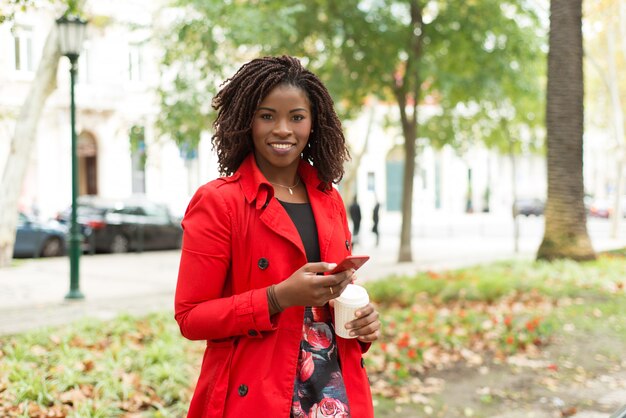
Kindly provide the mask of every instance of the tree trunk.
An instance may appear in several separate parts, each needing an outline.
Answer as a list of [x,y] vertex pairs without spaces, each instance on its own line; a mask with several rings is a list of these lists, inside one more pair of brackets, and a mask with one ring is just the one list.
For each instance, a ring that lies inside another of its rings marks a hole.
[[583,161],[583,137],[584,115],[583,102],[584,92],[582,59],[583,55],[582,32],[582,0],[551,0],[548,67],[547,106],[547,165],[548,187],[544,236],[536,258],[550,260],[564,258],[579,260],[595,259],[595,254],[588,236],[584,204]]
[[[402,120],[404,139],[405,163],[403,175],[402,217],[398,262],[412,262],[412,246],[411,244],[413,190],[416,152],[416,124],[403,118]],[[418,111],[416,106],[413,113]]]
[[[423,16],[423,5],[421,1],[414,0],[409,3],[411,22],[413,28],[412,35],[409,41],[409,56],[405,64],[405,72],[401,80],[397,80],[394,90],[399,109],[404,139],[405,162],[403,176],[402,217],[398,262],[412,262],[412,222],[413,190],[415,166],[418,113],[418,107],[421,96],[421,81],[419,70],[422,54],[422,44],[424,33]],[[412,113],[407,116],[407,104],[411,102]]]
[[56,87],[56,78],[60,53],[58,45],[56,25],[53,25],[47,37],[40,62],[26,99],[21,109],[15,125],[15,129],[0,186],[2,197],[0,201],[0,267],[6,266],[11,262],[15,238],[18,213],[18,202],[24,179],[35,141],[38,124],[46,100]]

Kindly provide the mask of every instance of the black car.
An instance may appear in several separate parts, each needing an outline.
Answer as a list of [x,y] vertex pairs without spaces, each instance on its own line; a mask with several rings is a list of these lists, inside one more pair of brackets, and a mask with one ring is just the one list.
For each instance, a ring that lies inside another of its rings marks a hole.
[[[165,205],[155,203],[142,198],[133,198],[117,200],[107,200],[92,196],[82,196],[78,198],[77,215],[77,220],[83,236],[82,249],[87,252],[99,252],[122,253],[132,251],[176,249],[181,247],[182,235],[182,229],[179,219],[173,217]],[[60,221],[69,225],[71,213],[71,207],[57,216]]]
[[528,216],[533,215],[538,216],[543,215],[544,211],[544,203],[541,199],[535,198],[530,198],[528,199],[520,199],[516,200],[514,206],[514,210],[515,216],[521,215]]
[[20,212],[19,214],[16,232],[16,237],[13,252],[13,257],[17,258],[26,257],[47,257],[64,255],[66,250],[66,237],[67,229],[55,221],[45,223]]

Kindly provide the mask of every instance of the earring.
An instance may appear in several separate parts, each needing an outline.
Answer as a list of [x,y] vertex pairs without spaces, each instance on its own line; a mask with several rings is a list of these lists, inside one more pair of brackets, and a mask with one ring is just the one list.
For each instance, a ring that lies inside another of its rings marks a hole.
[[310,129],[312,130],[309,132],[313,133],[314,131],[314,129]]

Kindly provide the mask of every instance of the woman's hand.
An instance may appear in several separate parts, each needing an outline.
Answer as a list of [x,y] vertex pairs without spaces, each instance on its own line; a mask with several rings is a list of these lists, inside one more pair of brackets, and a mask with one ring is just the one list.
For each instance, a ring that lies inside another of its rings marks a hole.
[[288,278],[275,286],[275,294],[279,304],[283,309],[292,306],[322,306],[331,300],[339,296],[348,284],[350,284],[353,278],[354,270],[350,269],[342,272],[331,275],[323,275],[317,274],[331,271],[337,265],[333,263],[317,262],[306,264],[296,271]]
[[378,339],[380,335],[381,324],[379,320],[379,314],[371,303],[362,308],[358,309],[355,313],[356,318],[346,324],[346,329],[350,330],[350,335],[356,335],[358,340],[365,342],[372,342]]

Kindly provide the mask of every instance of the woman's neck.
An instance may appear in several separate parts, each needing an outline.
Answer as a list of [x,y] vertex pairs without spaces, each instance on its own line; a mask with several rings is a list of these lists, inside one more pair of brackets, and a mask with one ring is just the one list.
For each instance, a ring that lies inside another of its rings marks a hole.
[[298,170],[298,166],[294,165],[285,167],[275,167],[275,166],[259,164],[257,160],[257,165],[259,169],[266,179],[270,183],[284,186],[293,187],[299,182]]

